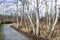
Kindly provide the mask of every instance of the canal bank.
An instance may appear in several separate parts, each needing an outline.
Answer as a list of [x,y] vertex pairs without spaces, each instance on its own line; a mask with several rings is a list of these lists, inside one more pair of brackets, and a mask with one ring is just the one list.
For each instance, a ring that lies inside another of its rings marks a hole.
[[2,33],[3,26],[4,25],[0,24],[0,40],[3,40],[3,31]]
[[[28,36],[34,39],[35,40],[60,40],[60,28],[58,28],[55,30],[54,37],[52,38],[45,38],[38,36],[33,35],[33,33],[28,32],[28,29],[27,32],[25,27],[25,29],[23,28],[18,28],[16,23],[14,23],[13,22],[12,27],[18,31],[23,33]],[[60,23],[59,22],[59,24],[60,24]],[[58,26],[57,25],[57,27],[58,27]]]
[[11,26],[18,31],[32,38],[34,39],[32,40],[49,40],[49,39],[38,36],[37,36],[32,33],[28,31],[30,30],[27,30],[23,28],[24,29],[20,28],[21,29],[17,28],[17,26],[14,22]]

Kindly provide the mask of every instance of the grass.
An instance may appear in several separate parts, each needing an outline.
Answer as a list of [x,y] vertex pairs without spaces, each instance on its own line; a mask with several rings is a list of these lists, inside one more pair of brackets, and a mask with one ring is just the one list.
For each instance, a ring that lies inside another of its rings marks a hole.
[[3,27],[2,26],[4,25],[0,24],[0,40],[3,40],[3,34],[2,29]]

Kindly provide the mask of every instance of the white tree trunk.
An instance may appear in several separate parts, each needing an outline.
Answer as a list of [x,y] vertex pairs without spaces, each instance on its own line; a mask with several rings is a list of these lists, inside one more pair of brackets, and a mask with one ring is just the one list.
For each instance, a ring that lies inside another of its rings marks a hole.
[[29,20],[31,24],[33,31],[34,35],[35,33],[35,31],[33,23],[31,19],[30,15],[28,15]]
[[55,21],[52,27],[52,31],[53,31],[58,20],[58,17],[56,17]]
[[21,28],[23,23],[22,20],[25,21],[23,20],[24,18],[24,1],[22,0],[22,12],[21,17],[20,26]]
[[47,28],[49,26],[48,17],[48,9],[47,0],[45,0],[46,7],[46,11],[45,15],[47,20]]
[[52,6],[53,0],[51,0],[50,12],[49,21],[49,26],[51,32],[51,25],[52,13]]
[[17,1],[16,6],[17,12],[16,10],[16,14],[17,20],[16,18],[17,22],[17,29],[19,24],[18,19],[18,0]]
[[38,7],[39,5],[38,0],[36,0],[37,9],[36,7],[37,10],[36,15],[36,26],[37,24],[36,29],[36,35],[40,34],[39,33],[39,11]]
[[59,12],[58,14],[56,10],[58,9],[56,9],[57,3],[56,5],[57,0],[55,0],[55,12],[56,16],[55,14],[53,21],[55,18],[55,20],[52,26],[51,33],[51,37],[52,37],[55,30],[56,24],[58,20],[59,16]]
[[[28,14],[27,15],[32,27],[33,32],[35,35],[35,31],[33,23],[31,18],[29,14],[30,14],[29,9],[29,4],[28,2],[27,7],[28,13],[27,11]],[[29,3],[29,0],[28,1]]]

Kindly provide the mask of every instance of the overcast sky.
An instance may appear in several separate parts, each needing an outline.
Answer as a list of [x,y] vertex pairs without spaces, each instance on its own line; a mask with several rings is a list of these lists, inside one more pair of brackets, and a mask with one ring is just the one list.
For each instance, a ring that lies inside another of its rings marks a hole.
[[[0,0],[0,14],[3,14],[3,11],[4,11],[4,14],[8,15],[8,14],[12,13],[15,14],[16,13],[16,0]],[[41,6],[41,8],[39,9],[40,10],[41,16],[43,14],[43,17],[45,15],[44,13],[45,13],[46,8],[45,8],[46,7],[44,3],[44,0],[41,0],[41,2],[39,2],[40,3],[39,6]],[[35,8],[36,7],[36,1],[33,0],[30,0],[30,3],[32,3],[33,5],[30,4],[30,11],[32,11],[35,12],[37,10]],[[18,10],[20,10],[18,11],[18,14],[22,13],[22,3],[20,1],[18,2]],[[58,5],[57,10],[58,10],[60,4],[60,0],[58,0],[57,5]],[[54,12],[54,5],[56,4],[53,2],[52,6],[53,5],[52,11]],[[51,2],[48,2],[48,5],[50,8]],[[25,11],[27,11],[25,6]],[[3,6],[4,6],[4,10],[3,10]],[[50,9],[48,10],[49,11]],[[33,5],[35,5],[33,6]],[[54,0],[53,0],[54,1]],[[43,3],[42,2],[43,2]],[[42,4],[41,4],[42,3]],[[35,6],[35,7],[34,7]],[[3,10],[3,11],[2,10]]]

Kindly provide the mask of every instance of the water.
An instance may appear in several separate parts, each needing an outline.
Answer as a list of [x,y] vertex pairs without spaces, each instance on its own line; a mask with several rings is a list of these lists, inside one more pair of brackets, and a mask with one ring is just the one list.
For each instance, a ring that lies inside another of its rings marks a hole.
[[3,30],[4,36],[4,40],[33,40],[33,39],[21,33],[20,33],[11,27],[10,24],[6,24],[5,26],[4,24]]

